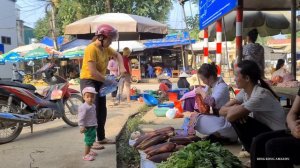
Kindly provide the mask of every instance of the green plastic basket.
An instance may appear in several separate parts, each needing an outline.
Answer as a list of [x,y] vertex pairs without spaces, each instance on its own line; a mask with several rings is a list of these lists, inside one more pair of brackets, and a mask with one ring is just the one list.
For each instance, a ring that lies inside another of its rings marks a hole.
[[158,108],[154,109],[154,112],[157,117],[165,117],[166,116],[166,112],[171,108],[164,107],[160,107],[162,108]]

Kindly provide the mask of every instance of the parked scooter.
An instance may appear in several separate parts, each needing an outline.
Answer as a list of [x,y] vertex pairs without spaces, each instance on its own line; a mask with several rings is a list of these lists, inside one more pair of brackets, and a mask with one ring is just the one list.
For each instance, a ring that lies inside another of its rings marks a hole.
[[26,74],[25,73],[23,70],[18,70],[16,71],[17,75],[17,78],[12,80],[13,81],[21,83],[23,83],[24,78]]
[[10,81],[0,81],[0,144],[7,143],[15,139],[21,132],[24,126],[30,126],[32,132],[33,124],[41,124],[61,118],[70,126],[77,126],[78,124],[77,117],[78,111],[78,106],[82,104],[83,102],[80,92],[70,88],[69,87],[68,81],[61,77],[54,74],[56,71],[53,64],[49,63],[36,72],[36,74],[41,74],[44,81],[50,85],[47,89],[45,89],[43,95],[36,93],[36,88],[32,85],[23,84],[18,82]]

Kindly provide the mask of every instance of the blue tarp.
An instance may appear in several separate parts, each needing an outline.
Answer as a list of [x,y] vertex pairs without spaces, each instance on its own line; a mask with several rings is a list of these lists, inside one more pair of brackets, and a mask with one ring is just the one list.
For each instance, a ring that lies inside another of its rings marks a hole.
[[[40,42],[49,46],[53,47],[54,46],[53,41],[53,39],[49,37],[45,36]],[[59,36],[58,38],[57,36],[57,45],[60,46],[63,44],[64,38],[63,36]]]
[[169,46],[184,45],[194,44],[197,41],[193,39],[191,40],[188,39],[188,33],[186,32],[184,32],[180,34],[171,34],[166,36],[165,38],[156,40],[149,40],[144,43],[144,44],[146,47],[147,48],[152,48],[165,47]]
[[77,39],[73,40],[69,42],[64,44],[60,47],[60,51],[68,50],[69,49],[80,46],[88,46],[86,45],[90,44],[91,40],[80,39]]

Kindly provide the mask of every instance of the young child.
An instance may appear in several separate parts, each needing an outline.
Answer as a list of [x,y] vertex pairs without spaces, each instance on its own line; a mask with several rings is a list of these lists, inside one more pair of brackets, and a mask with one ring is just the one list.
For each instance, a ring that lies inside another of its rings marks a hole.
[[82,90],[83,98],[85,102],[85,103],[80,106],[78,110],[78,114],[80,130],[80,133],[84,133],[85,151],[84,155],[83,160],[87,161],[91,161],[94,160],[97,153],[91,151],[91,148],[96,138],[96,132],[97,122],[96,113],[96,109],[94,104],[95,96],[97,93],[93,87],[86,87]]

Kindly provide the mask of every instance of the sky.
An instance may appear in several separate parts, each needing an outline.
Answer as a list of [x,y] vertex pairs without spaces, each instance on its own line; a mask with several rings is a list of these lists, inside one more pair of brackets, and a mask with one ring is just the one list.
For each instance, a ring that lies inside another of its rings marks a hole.
[[[172,29],[182,29],[186,28],[184,20],[183,10],[181,5],[179,3],[175,3],[173,4],[173,8],[170,12],[169,16],[168,23]],[[198,8],[198,6],[190,3],[190,1],[188,2],[186,2],[184,7],[185,9],[186,16],[194,16],[194,15],[199,13]]]
[[23,20],[25,25],[33,28],[37,20],[44,17],[45,16],[45,12],[46,2],[44,2],[37,0],[17,0],[17,6],[20,10],[20,16],[21,20]]

